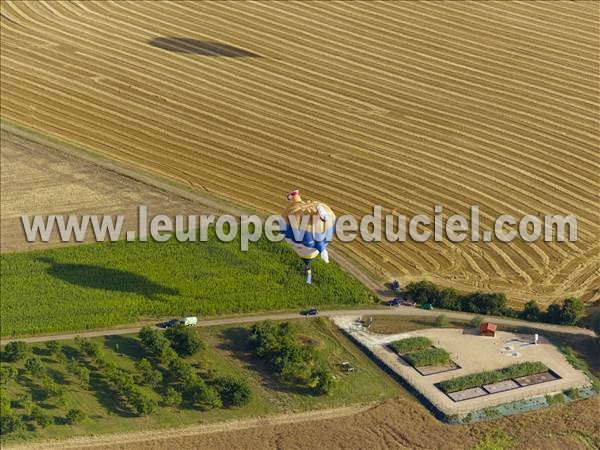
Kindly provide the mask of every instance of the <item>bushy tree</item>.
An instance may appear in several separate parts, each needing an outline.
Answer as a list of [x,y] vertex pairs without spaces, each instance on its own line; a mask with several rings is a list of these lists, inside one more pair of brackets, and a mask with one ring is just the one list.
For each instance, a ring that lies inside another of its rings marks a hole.
[[25,425],[21,417],[13,413],[0,416],[0,434],[4,435],[16,432],[25,430]]
[[333,375],[330,371],[323,367],[318,367],[313,370],[311,375],[312,383],[312,390],[313,394],[318,395],[323,395],[328,393],[332,390],[335,385],[335,379]]
[[439,289],[434,283],[423,280],[416,282],[412,282],[407,285],[405,291],[405,297],[409,300],[413,301],[419,304],[434,303],[435,299],[439,297]]
[[447,316],[443,314],[437,316],[434,323],[435,327],[442,328],[448,327],[449,323],[449,321]]
[[76,337],[75,341],[78,346],[81,353],[93,359],[102,358],[104,355],[99,343],[85,338]]
[[580,320],[583,315],[585,311],[585,306],[581,300],[577,298],[573,297],[569,297],[563,301],[560,316],[560,323],[566,325],[574,325]]
[[167,366],[169,365],[171,361],[175,359],[179,359],[179,355],[169,346],[165,346],[162,350],[160,354],[159,359],[162,365]]
[[561,324],[561,318],[562,310],[561,306],[557,303],[553,303],[547,308],[546,312],[543,317],[544,317],[544,321],[551,323],[557,324]]
[[196,375],[191,365],[181,358],[178,357],[171,360],[168,367],[170,379],[174,381],[180,381],[186,384],[192,382],[196,379]]
[[170,328],[165,332],[165,336],[170,342],[172,348],[181,356],[190,356],[201,350],[204,346],[194,329],[180,324]]
[[138,371],[139,377],[138,377],[141,383],[154,387],[161,383],[163,378],[162,373],[159,371],[154,369],[151,363],[145,357],[136,363],[136,368]]
[[165,395],[163,399],[163,404],[166,406],[178,406],[180,405],[182,401],[182,397],[181,393],[174,388],[172,387],[168,387]]
[[149,327],[145,327],[139,332],[138,336],[146,353],[151,356],[158,357],[162,354],[165,349],[170,345],[169,341],[162,332],[156,329]]
[[506,307],[506,297],[504,293],[488,293],[476,292],[461,297],[461,310],[480,314],[493,315],[504,315]]
[[46,369],[43,364],[41,360],[37,357],[31,357],[26,360],[24,367],[26,371],[30,373],[34,377],[43,377],[46,373]]
[[80,423],[85,420],[87,416],[86,415],[82,410],[78,409],[70,409],[67,413],[65,417],[65,422],[68,424],[76,424]]
[[214,386],[220,396],[223,405],[230,407],[230,406],[237,407],[243,406],[249,402],[251,397],[251,390],[246,380],[232,377],[223,377],[216,380]]
[[25,359],[30,353],[30,349],[27,343],[20,341],[13,341],[8,343],[5,347],[4,352],[4,358],[8,361],[14,362]]
[[18,373],[17,369],[11,366],[3,365],[0,368],[0,384],[7,384],[10,380],[15,379]]
[[62,345],[59,341],[51,340],[53,341],[49,341],[46,343],[46,347],[51,355],[53,355],[58,356],[62,351]]
[[524,305],[524,309],[521,311],[520,316],[521,319],[529,321],[537,321],[541,320],[543,315],[536,301],[534,300],[530,300]]
[[207,410],[221,407],[222,405],[221,399],[216,389],[207,385],[202,379],[198,379],[187,386],[185,392],[185,398],[195,407],[203,410]]
[[154,412],[157,406],[157,402],[153,399],[147,394],[139,389],[133,389],[128,392],[128,400],[132,407],[134,413],[138,416],[143,416],[148,415]]
[[39,427],[44,428],[48,426],[53,423],[52,417],[44,412],[39,406],[34,406],[30,415],[30,419],[36,423]]
[[26,393],[21,393],[16,399],[18,406],[24,410],[27,414],[31,414],[32,411],[34,406],[35,406],[30,392],[24,392]]

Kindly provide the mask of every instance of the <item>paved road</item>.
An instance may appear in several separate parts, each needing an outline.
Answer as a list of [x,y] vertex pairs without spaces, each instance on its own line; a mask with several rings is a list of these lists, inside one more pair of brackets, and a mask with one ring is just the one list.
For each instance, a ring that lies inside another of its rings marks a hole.
[[[393,308],[367,309],[329,310],[320,311],[318,315],[327,317],[347,315],[354,316],[389,315],[410,316],[436,316],[443,313],[450,319],[470,320],[475,314],[451,311],[431,311],[407,307],[397,307]],[[66,340],[73,339],[77,336],[84,337],[91,337],[132,334],[137,333],[145,325],[152,325],[156,322],[148,322],[134,327],[116,328],[101,330],[75,332],[66,334],[43,335],[20,338],[11,338],[7,337],[0,340],[0,345],[4,345],[12,341],[18,340],[30,343],[44,342],[52,340]],[[274,313],[267,314],[244,316],[239,316],[217,319],[201,320],[197,325],[202,327],[241,323],[248,323],[265,320],[287,320],[303,317],[296,313]],[[596,336],[592,330],[583,328],[540,323],[536,323],[506,318],[494,317],[492,322],[503,325],[525,326],[535,329],[563,333]]]

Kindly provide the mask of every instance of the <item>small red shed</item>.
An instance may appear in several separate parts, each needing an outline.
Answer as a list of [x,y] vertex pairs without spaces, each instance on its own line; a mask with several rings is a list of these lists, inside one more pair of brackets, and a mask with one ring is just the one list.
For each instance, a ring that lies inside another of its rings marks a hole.
[[495,337],[496,329],[497,329],[497,325],[489,322],[485,322],[480,325],[479,332],[481,337],[482,336]]

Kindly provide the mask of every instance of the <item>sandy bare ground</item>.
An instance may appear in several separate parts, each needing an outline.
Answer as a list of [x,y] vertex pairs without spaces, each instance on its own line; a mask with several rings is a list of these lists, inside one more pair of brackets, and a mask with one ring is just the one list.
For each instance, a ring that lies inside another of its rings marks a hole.
[[[12,134],[3,130],[1,136],[1,184],[2,190],[0,247],[2,251],[21,251],[63,245],[57,231],[52,234],[49,242],[42,242],[39,238],[34,242],[27,242],[22,226],[20,215],[49,214],[67,215],[74,214],[79,217],[84,214],[112,215],[125,214],[123,230],[137,230],[138,210],[139,204],[148,206],[149,218],[153,214],[207,214],[216,211],[204,205],[192,202],[165,191],[147,185],[82,159]],[[93,242],[93,236],[90,229],[84,242]]]
[[483,227],[489,230],[492,218],[500,214],[576,214],[579,225],[579,241],[569,244],[523,243],[380,243],[357,242],[337,247],[380,277],[398,276],[403,282],[425,275],[444,284],[466,289],[479,288],[507,291],[514,304],[533,298],[546,303],[574,294],[589,299],[600,289],[598,109],[598,2],[381,2],[376,4],[361,2],[51,2],[3,1],[2,6],[2,118],[178,182],[193,189],[267,212],[281,212],[284,195],[292,186],[331,205],[338,214],[363,215],[374,204],[382,205],[385,213],[431,213],[434,204],[444,205],[444,216],[468,212],[468,205],[481,205]]
[[[533,336],[506,332],[497,332],[495,337],[482,337],[475,333],[468,333],[461,329],[444,329],[432,328],[397,334],[380,334],[372,333],[367,330],[356,330],[350,331],[355,338],[372,351],[374,355],[426,397],[439,410],[448,416],[455,414],[463,417],[470,412],[511,402],[565,391],[571,388],[587,387],[592,383],[584,373],[572,367],[557,347],[543,337],[537,345],[532,345]],[[457,402],[452,400],[435,386],[439,382],[453,378],[484,371],[494,370],[525,361],[540,361],[562,378],[548,382]],[[426,336],[438,347],[445,349],[452,355],[452,360],[460,367],[456,370],[423,376],[387,346],[390,342],[415,336]],[[342,329],[350,330],[354,318],[347,316],[334,318],[334,322]],[[507,346],[514,351],[504,350]]]

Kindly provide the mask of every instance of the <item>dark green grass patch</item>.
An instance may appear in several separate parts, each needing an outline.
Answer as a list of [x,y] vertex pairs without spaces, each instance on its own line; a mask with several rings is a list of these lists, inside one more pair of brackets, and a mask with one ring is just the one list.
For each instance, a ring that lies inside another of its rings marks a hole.
[[450,355],[446,350],[439,348],[429,348],[405,354],[404,358],[414,367],[435,366],[449,364],[451,360]]
[[413,337],[391,342],[389,345],[397,354],[402,354],[414,351],[422,350],[431,347],[432,343],[430,339],[426,337],[419,336],[417,337]]
[[335,264],[326,264],[316,261],[313,270],[313,285],[307,285],[304,280],[302,262],[285,243],[273,243],[264,239],[252,244],[247,252],[240,251],[238,240],[227,243],[218,242],[211,229],[208,241],[181,243],[173,239],[166,242],[119,242],[85,245],[1,256],[1,335],[18,335],[105,327],[165,316],[206,315],[308,307],[316,305],[349,304],[364,304],[369,302],[369,293],[360,283],[347,275]]

